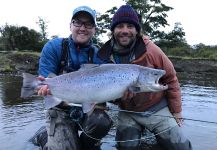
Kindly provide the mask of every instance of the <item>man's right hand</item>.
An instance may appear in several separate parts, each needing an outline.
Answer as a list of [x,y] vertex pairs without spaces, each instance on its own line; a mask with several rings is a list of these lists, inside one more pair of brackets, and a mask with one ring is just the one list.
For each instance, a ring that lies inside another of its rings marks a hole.
[[[51,95],[51,93],[48,87],[48,85],[43,85],[38,88],[38,92],[37,92],[39,96],[42,96]],[[40,76],[36,78],[39,78],[37,79],[43,81],[46,79],[42,76]]]
[[135,95],[136,97],[136,93],[134,93],[129,90],[128,90],[124,92],[124,94],[121,99],[124,100],[128,100],[134,97]]

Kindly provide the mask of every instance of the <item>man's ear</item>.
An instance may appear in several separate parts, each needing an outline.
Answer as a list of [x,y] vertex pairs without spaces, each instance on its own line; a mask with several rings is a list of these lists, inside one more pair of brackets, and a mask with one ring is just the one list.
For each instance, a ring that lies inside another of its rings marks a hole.
[[95,25],[94,29],[93,33],[94,31],[93,35],[96,35],[96,33],[98,29]]

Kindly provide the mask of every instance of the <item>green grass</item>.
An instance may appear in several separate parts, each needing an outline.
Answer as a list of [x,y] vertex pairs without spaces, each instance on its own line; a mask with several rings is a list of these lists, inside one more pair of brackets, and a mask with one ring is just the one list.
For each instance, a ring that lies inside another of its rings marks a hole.
[[24,55],[25,54],[29,55],[40,56],[40,52],[31,51],[27,50],[22,50],[24,51],[12,51],[13,54]]

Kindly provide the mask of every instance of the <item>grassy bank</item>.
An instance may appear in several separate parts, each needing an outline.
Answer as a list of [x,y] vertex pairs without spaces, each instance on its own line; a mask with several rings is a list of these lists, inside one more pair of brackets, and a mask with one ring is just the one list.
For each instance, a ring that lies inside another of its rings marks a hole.
[[40,54],[39,52],[23,51],[11,51],[7,52],[3,51],[5,52],[0,52],[0,72],[3,73],[15,73],[25,71],[35,72],[36,69],[37,71],[38,63],[38,59]]
[[[1,52],[0,50],[0,73],[8,73],[19,74],[23,72],[28,72],[36,74],[37,73],[38,65],[38,61],[40,54],[39,52],[25,51],[19,51]],[[196,57],[195,55],[183,55],[175,56],[171,54],[173,53],[168,52],[168,55],[175,67],[176,71],[181,72],[217,72],[217,57],[215,57],[215,53],[212,53],[213,57],[205,57],[205,55]],[[216,55],[217,56],[217,52]]]

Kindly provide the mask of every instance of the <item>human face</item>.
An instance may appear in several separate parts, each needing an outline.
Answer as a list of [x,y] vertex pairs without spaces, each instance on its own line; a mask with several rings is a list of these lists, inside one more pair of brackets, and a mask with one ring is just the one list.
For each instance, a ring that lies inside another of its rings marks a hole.
[[[75,43],[79,44],[83,44],[84,45],[88,44],[91,39],[95,33],[95,25],[92,23],[91,16],[90,17],[87,13],[83,12],[80,12],[80,13],[76,15],[76,16],[72,21],[70,24],[70,30],[72,34],[72,39],[73,39]],[[90,27],[91,23],[93,25],[92,28]]]
[[133,42],[136,38],[137,33],[138,33],[134,25],[133,24],[125,23],[121,23],[117,25],[116,26],[114,29],[113,33],[114,37],[118,44],[125,47],[129,47]]

